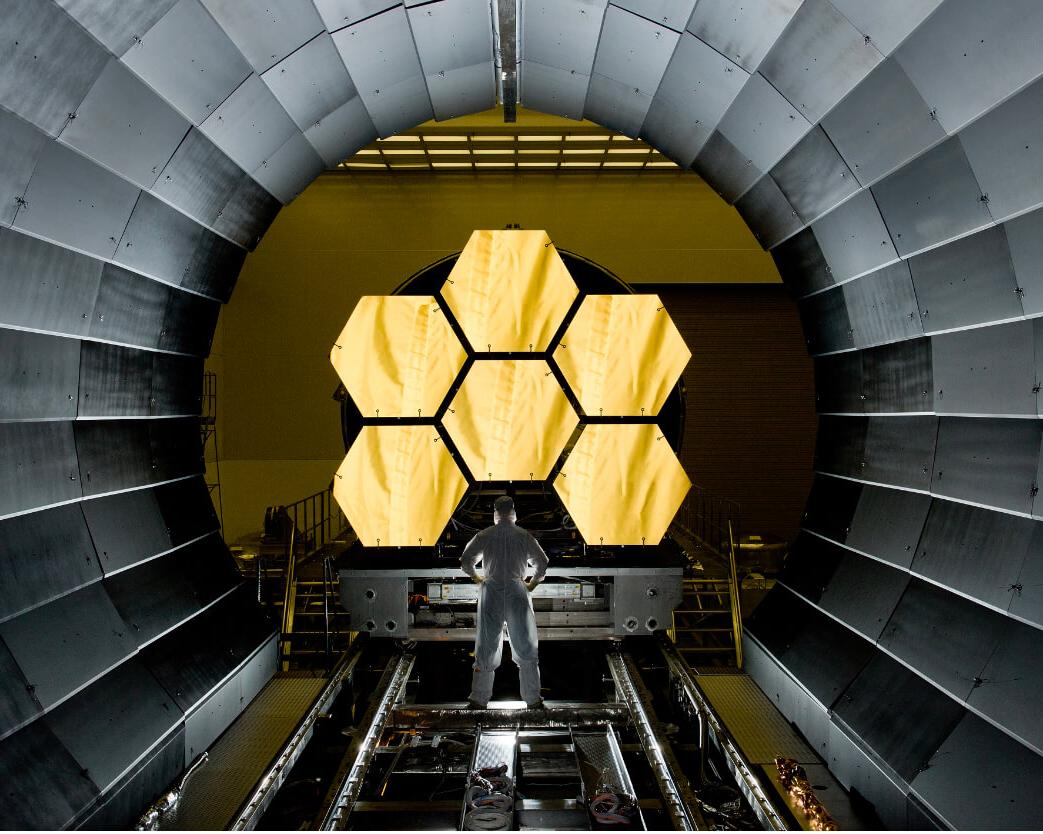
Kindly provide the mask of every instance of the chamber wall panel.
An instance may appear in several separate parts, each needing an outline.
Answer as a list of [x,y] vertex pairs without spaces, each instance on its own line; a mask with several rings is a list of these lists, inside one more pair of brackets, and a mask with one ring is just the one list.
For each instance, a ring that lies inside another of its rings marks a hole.
[[77,452],[73,436],[73,423],[66,421],[0,423],[0,517],[80,498],[82,494],[77,462]]
[[615,5],[609,5],[606,10],[594,60],[592,74],[600,75],[640,91],[645,96],[652,96],[658,87],[680,37],[678,32],[627,11]]
[[849,91],[856,86],[883,58],[873,43],[827,0],[804,0],[785,29],[760,66],[759,71],[814,125]]
[[1035,211],[1005,223],[1004,228],[1017,284],[1020,289],[1021,303],[1026,315],[1037,315],[1043,312],[1043,211]]
[[812,228],[834,281],[842,281],[880,268],[898,260],[898,255],[872,193],[867,190],[861,192],[813,224]]
[[163,312],[173,291],[170,287],[110,263],[106,263],[103,268],[97,298],[90,321],[89,334],[90,338],[149,348],[157,348],[163,326]]
[[590,77],[584,109],[584,118],[630,137],[636,138],[646,117],[652,101],[651,96],[640,92],[638,88],[595,73]]
[[106,575],[142,562],[170,549],[173,544],[170,525],[161,509],[159,494],[156,489],[143,489],[85,501],[81,504],[101,566]]
[[401,0],[313,0],[315,6],[327,29],[333,32],[397,5],[401,5]]
[[940,4],[943,0],[875,0],[871,3],[866,3],[861,0],[831,0],[832,4],[842,13],[863,33],[868,36],[873,44],[882,54],[887,55],[894,51]]
[[866,411],[872,413],[926,412],[934,410],[932,352],[930,339],[920,338],[877,347],[862,352],[867,401]]
[[166,13],[176,0],[55,0],[59,5],[114,55],[121,56],[139,41],[142,33],[146,32]]
[[80,345],[79,340],[20,331],[0,329],[0,389],[0,421],[12,420],[53,419],[70,420],[76,417],[76,392],[79,379]]
[[204,357],[209,354],[213,335],[220,310],[220,303],[210,299],[185,292],[172,291],[167,306],[159,344],[160,350],[189,354],[193,356]]
[[31,124],[13,115],[0,110],[0,146],[6,150],[0,158],[0,188],[4,194],[11,195],[0,204],[0,226],[10,226],[14,219],[38,159],[49,139],[45,134]]
[[148,421],[153,475],[153,482],[160,482],[203,473],[205,469],[200,436],[200,422],[197,418],[177,418]]
[[923,335],[923,326],[908,266],[905,262],[899,262],[842,285],[841,289],[855,347],[867,347],[884,343],[912,339]]
[[955,238],[991,226],[994,221],[958,137],[951,137],[873,186],[872,191],[899,255],[905,256],[928,249]]
[[14,221],[14,227],[96,256],[112,258],[140,193],[135,186],[58,143],[48,143],[40,156]]
[[0,638],[0,741],[25,725],[42,712],[42,707],[30,688],[9,649]]
[[[254,178],[280,202],[289,203],[316,177],[322,172],[325,166],[322,159],[303,135],[297,132],[287,142],[260,165],[253,173]],[[259,243],[260,237],[278,212],[278,207],[273,203],[270,207],[266,207],[262,214],[266,223],[250,243],[250,248]]]
[[984,715],[1011,731],[1018,739],[1034,748],[1037,752],[1043,749],[1043,728],[1038,719],[1037,707],[1039,694],[1043,689],[1043,664],[1031,660],[1043,656],[1043,630],[1019,623],[1009,622],[996,650],[978,676],[982,683],[974,688],[967,702]]
[[1043,626],[1043,532],[1037,528],[1015,585],[1010,590],[1011,596],[1008,611],[1013,615],[1038,626]]
[[819,430],[817,436],[814,463],[816,472],[863,479],[866,462],[866,444],[869,422],[865,417],[843,417],[822,415],[819,421]]
[[719,124],[718,130],[763,172],[769,170],[812,128],[807,119],[789,102],[759,73],[754,73],[740,92]]
[[788,238],[770,251],[783,282],[798,299],[812,292],[825,289],[833,285],[833,276],[812,229],[807,228]]
[[60,135],[59,140],[145,189],[151,188],[189,130],[191,124],[158,96],[117,59],[111,58]]
[[80,363],[80,385],[77,411],[80,417],[111,417],[148,416],[150,412],[150,397],[152,384],[153,353],[105,344],[84,342]]
[[218,530],[219,523],[210,495],[210,491],[204,477],[200,476],[157,486],[154,491],[158,505],[172,544],[179,545],[188,541]]
[[145,420],[100,420],[96,421],[80,421],[75,424],[76,447],[84,496],[91,496],[148,485],[154,480],[153,462],[149,445],[149,426]]
[[258,73],[263,72],[296,50],[324,29],[323,23],[310,0],[268,0],[263,4],[244,4],[231,0],[202,0],[206,8]]
[[148,402],[149,415],[166,417],[199,415],[201,408],[201,404],[204,363],[201,358],[184,357],[165,354],[152,354],[149,378],[151,382],[150,396]]
[[869,488],[859,483],[820,475],[816,475],[809,496],[802,522],[804,528],[818,533],[840,543],[845,543],[851,530],[856,510],[860,505],[860,497],[864,489]]
[[859,190],[859,184],[846,164],[820,126],[816,126],[787,153],[771,171],[771,175],[804,223],[809,223],[830,210]]
[[0,589],[0,620],[4,620],[43,603],[62,594],[81,588],[101,578],[101,568],[80,505],[70,504],[44,511],[14,517],[0,522],[0,540],[5,544],[0,550],[0,573],[5,577]]
[[881,63],[830,112],[821,120],[823,128],[862,184],[868,185],[900,167],[945,138],[946,133],[918,91],[896,60],[890,59]]
[[677,31],[683,30],[691,16],[696,0],[640,0],[613,0],[613,5],[626,9],[647,19],[666,26]]
[[305,136],[322,157],[327,166],[334,166],[377,138],[377,131],[361,99],[357,95],[305,131]]
[[845,294],[842,287],[827,290],[805,298],[797,303],[807,341],[809,353],[813,356],[847,350],[854,348],[854,332],[847,308]]
[[754,72],[788,24],[803,0],[771,0],[765,2],[737,5],[729,0],[699,0],[687,25],[687,30],[750,72]]
[[923,490],[931,489],[933,472],[937,472],[936,455],[936,444],[939,435],[938,418],[931,416],[903,416],[899,417],[869,417],[866,438],[865,464],[862,477],[874,482]]
[[843,554],[818,600],[819,606],[870,641],[875,643],[909,583],[909,576],[906,572],[890,567],[872,559],[849,552]]
[[187,134],[161,172],[152,190],[155,195],[202,224],[213,226],[247,175],[229,157],[198,129],[193,127]]
[[724,136],[720,132],[715,130],[705,144],[693,163],[692,170],[702,177],[726,202],[735,203],[762,175],[762,171]]
[[815,359],[816,406],[819,413],[830,414],[863,414],[866,407],[866,399],[863,374],[863,354],[858,350]]
[[135,639],[116,611],[100,583],[94,583],[78,591],[38,607],[0,625],[0,635],[15,658],[35,696],[46,710],[51,708],[124,660],[136,651]]
[[607,0],[526,0],[521,4],[519,54],[523,85],[531,63],[564,71],[563,76],[579,76],[590,77],[606,12]]
[[931,487],[932,493],[1026,514],[1032,511],[1033,487],[1037,474],[1042,426],[1037,420],[994,419],[942,417],[938,433],[937,456]]
[[788,552],[785,564],[779,579],[788,588],[811,602],[818,602],[844,557],[845,551],[840,546],[814,535],[801,531]]
[[752,186],[735,204],[736,208],[762,246],[769,248],[795,232],[801,227],[801,221],[796,211],[771,176],[765,176]]
[[221,104],[250,74],[250,66],[220,27],[197,0],[178,0],[162,18],[146,32],[142,33],[139,41],[122,56],[122,60],[151,87],[195,124],[199,124]]
[[528,108],[577,120],[582,119],[590,80],[590,76],[540,64],[533,61],[523,61],[519,66],[519,102]]
[[914,557],[932,502],[930,496],[874,486],[866,485],[861,489],[846,538],[846,543],[849,547],[903,569],[908,569]]
[[358,94],[328,33],[324,31],[264,73],[261,77],[299,128],[304,131],[317,123]]
[[[256,246],[275,218],[282,205],[265,187],[252,177],[243,177],[213,224],[213,230],[243,247],[251,250]],[[259,171],[280,170],[284,179],[287,157],[281,148],[272,158],[263,163]],[[314,171],[317,157],[301,134],[295,134],[290,143],[308,148],[308,158],[313,161],[305,170]],[[265,179],[258,175],[258,180]],[[321,160],[317,163],[321,168]]]

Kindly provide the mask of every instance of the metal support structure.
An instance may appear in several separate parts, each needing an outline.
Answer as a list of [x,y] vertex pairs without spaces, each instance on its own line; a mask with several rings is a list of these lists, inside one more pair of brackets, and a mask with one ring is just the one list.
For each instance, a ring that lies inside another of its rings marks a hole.
[[557,729],[602,727],[607,723],[620,723],[628,719],[628,711],[623,704],[584,704],[568,702],[548,703],[546,710],[496,709],[473,710],[462,707],[446,707],[439,705],[414,705],[396,709],[387,726],[408,729],[470,729],[479,724],[488,729],[509,729],[526,728]]
[[700,762],[705,755],[705,737],[711,733],[723,752],[728,767],[764,829],[780,831],[788,829],[786,824],[778,812],[729,732],[716,715],[712,707],[696,686],[688,667],[673,645],[666,641],[661,641],[660,646],[671,676],[677,680],[685,697],[693,709],[698,713],[700,725]]
[[743,667],[742,633],[743,629],[742,622],[741,600],[740,587],[737,572],[737,548],[732,521],[730,519],[727,523],[728,537],[728,546],[731,608],[732,624],[734,641],[736,668],[741,671]]
[[214,480],[207,480],[207,487],[212,497],[216,494],[216,508],[222,532],[224,531],[223,514],[223,499],[221,487],[219,446],[216,426],[217,416],[217,374],[212,371],[205,371],[203,375],[203,383],[200,404],[200,429],[204,460],[206,459],[208,445],[212,439],[213,450]]
[[[402,695],[415,661],[414,654],[404,653],[389,664],[376,690],[383,693],[379,700],[367,713],[364,723],[367,728],[362,740],[351,745],[328,797],[332,797],[319,825],[320,830],[344,830],[362,786],[366,772],[373,759],[375,749],[399,699]],[[345,763],[352,762],[345,776]]]
[[688,786],[674,755],[657,737],[649,713],[651,708],[639,687],[632,660],[628,657],[613,653],[608,656],[608,664],[616,689],[629,711],[642,747],[659,785],[668,814],[676,830],[706,830],[707,826],[698,810],[696,799]]
[[497,83],[503,108],[505,123],[514,123],[517,119],[518,89],[518,0],[494,0],[492,5],[495,25]]
[[254,830],[312,736],[317,719],[328,710],[340,693],[345,681],[351,678],[361,656],[361,651],[357,648],[344,656],[330,677],[329,681],[272,763],[262,776],[253,792],[242,806],[230,828],[237,831]]

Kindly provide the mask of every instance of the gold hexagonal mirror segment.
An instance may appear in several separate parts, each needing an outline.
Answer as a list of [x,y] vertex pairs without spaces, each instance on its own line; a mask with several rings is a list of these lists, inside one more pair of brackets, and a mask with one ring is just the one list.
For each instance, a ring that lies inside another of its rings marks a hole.
[[578,289],[545,231],[527,230],[481,230],[473,232],[443,287],[442,293],[474,350],[478,352],[539,352],[547,350],[553,337],[578,293]]
[[691,357],[691,353],[657,295],[590,295],[584,299],[554,353],[554,358],[585,413],[591,416],[656,416],[659,412]]
[[363,426],[340,467],[334,480],[334,495],[363,544],[368,547],[399,546],[429,546],[435,544],[466,491],[468,484],[433,426]]
[[594,424],[586,426],[554,483],[554,487],[587,544],[621,545],[654,545],[660,542],[689,489],[691,483],[658,426],[647,424]]
[[466,353],[435,298],[430,296],[364,296],[359,300],[331,353],[331,362],[364,417],[426,417],[434,415],[465,362]]
[[545,480],[578,424],[578,417],[545,360],[537,359],[478,360],[472,365],[443,418],[443,424],[475,479],[496,481]]

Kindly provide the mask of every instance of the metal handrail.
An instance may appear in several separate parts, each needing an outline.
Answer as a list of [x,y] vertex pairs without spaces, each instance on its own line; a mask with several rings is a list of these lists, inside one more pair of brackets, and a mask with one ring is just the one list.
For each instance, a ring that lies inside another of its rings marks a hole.
[[730,520],[728,524],[729,588],[731,600],[731,612],[736,664],[737,670],[742,670],[743,666],[742,629],[742,620],[740,588],[737,573],[737,554],[736,541]]

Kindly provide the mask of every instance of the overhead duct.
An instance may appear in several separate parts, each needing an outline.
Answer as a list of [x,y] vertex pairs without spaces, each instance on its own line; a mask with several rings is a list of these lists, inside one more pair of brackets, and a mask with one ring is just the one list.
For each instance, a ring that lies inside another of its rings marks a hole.
[[[1043,305],[1043,7],[1035,0],[888,0],[765,0],[737,5],[727,0],[523,0],[518,13],[520,103],[635,134],[697,172],[740,210],[800,300],[823,416],[816,465],[819,475],[787,576],[758,611],[747,642],[750,671],[849,786],[870,800],[890,826],[1036,827],[1043,758],[1039,724],[1043,638],[1038,327]],[[196,421],[200,363],[240,266],[279,210],[320,172],[368,142],[432,118],[486,109],[496,102],[489,0],[277,0],[254,6],[223,0],[9,0],[0,19],[0,187],[0,554],[5,578],[0,589],[0,819],[7,827],[120,826],[135,818],[248,702],[272,668],[272,629],[236,582],[205,492]]]

